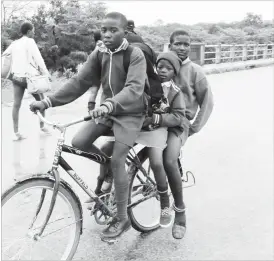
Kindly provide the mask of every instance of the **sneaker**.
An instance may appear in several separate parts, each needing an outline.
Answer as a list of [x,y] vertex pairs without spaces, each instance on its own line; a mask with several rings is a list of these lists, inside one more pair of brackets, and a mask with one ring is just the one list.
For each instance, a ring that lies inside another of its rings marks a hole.
[[103,193],[107,193],[110,192],[111,188],[112,188],[113,178],[112,174],[110,173],[107,175],[106,176],[102,185],[101,190]]
[[40,128],[41,135],[42,134],[47,135],[51,135],[51,133],[48,128],[44,127]]
[[118,237],[122,235],[124,232],[128,231],[131,227],[131,223],[129,219],[124,220],[120,220],[118,217],[114,217],[110,223],[109,223],[108,227],[103,230],[101,234],[101,239],[104,241],[114,240]]
[[167,207],[163,208],[165,209],[161,209],[160,222],[160,227],[166,228],[170,226],[172,222],[172,220],[171,209]]
[[28,138],[22,134],[18,132],[16,133],[14,133],[13,138],[12,137],[13,141],[18,141]]

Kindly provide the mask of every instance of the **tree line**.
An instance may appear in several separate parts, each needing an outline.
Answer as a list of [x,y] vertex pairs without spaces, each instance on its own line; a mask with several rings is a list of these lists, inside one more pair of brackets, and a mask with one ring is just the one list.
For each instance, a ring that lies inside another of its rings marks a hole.
[[[85,2],[74,0],[63,1],[61,0],[51,0],[46,3],[38,5],[31,16],[27,15],[33,7],[31,1],[15,1],[2,1],[2,18],[1,51],[3,52],[12,41],[20,38],[20,27],[21,23],[27,20],[33,23],[35,30],[35,39],[48,68],[54,71],[59,71],[63,72],[68,69],[73,72],[77,72],[77,66],[85,61],[88,55],[94,48],[93,32],[100,27],[101,22],[107,12],[107,4],[100,2],[93,2],[89,1]],[[192,42],[200,42],[208,44],[255,43],[269,43],[274,41],[273,21],[263,21],[261,16],[251,13],[247,13],[243,20],[230,23],[200,23],[193,25],[187,25],[176,23],[165,24],[160,19],[151,26],[140,26],[136,28],[136,32],[141,35],[145,42],[151,46],[156,51],[162,51],[164,44],[168,42],[170,34],[175,30],[179,28],[187,30],[191,33]]]

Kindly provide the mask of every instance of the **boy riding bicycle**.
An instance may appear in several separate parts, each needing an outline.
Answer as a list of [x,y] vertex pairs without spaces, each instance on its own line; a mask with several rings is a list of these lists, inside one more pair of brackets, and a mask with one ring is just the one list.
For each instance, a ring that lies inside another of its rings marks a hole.
[[[72,141],[72,145],[84,151],[91,152],[96,152],[93,143],[97,138],[103,135],[107,135],[112,128],[115,138],[115,140],[111,162],[111,166],[114,178],[116,205],[117,203],[117,214],[107,228],[103,230],[101,237],[104,240],[116,238],[129,229],[131,225],[127,215],[128,187],[128,179],[125,167],[126,156],[133,145],[139,133],[143,123],[145,115],[146,100],[144,94],[144,89],[146,73],[146,64],[144,56],[141,50],[134,48],[130,58],[130,63],[127,74],[124,70],[122,61],[123,53],[128,47],[128,41],[124,39],[127,20],[122,13],[113,12],[106,15],[102,23],[101,32],[104,45],[91,53],[87,61],[77,75],[68,81],[65,85],[42,101],[32,103],[30,107],[32,111],[38,110],[42,111],[50,107],[54,107],[63,105],[72,102],[83,94],[92,86],[102,86],[101,106],[89,112],[92,118],[106,117],[86,122],[74,137]],[[102,55],[102,61],[99,60],[99,55]]]

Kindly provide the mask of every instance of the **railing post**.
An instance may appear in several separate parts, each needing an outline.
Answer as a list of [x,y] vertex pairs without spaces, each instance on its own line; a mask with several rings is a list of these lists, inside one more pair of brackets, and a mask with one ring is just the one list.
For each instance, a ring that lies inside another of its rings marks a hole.
[[204,65],[205,51],[205,44],[201,44],[200,49],[200,64],[201,66]]
[[216,53],[215,56],[216,60],[215,58],[215,63],[217,64],[221,62],[221,44],[218,44],[215,48]]
[[264,49],[263,50],[263,59],[267,59],[267,57],[268,45],[266,44]]
[[253,59],[256,60],[257,59],[258,49],[258,42],[255,46],[254,44],[253,55]]
[[242,60],[245,61],[247,60],[247,44],[245,44],[243,45],[242,56]]
[[163,52],[166,52],[170,49],[168,47],[169,43],[165,43],[164,45]]
[[230,48],[230,58],[231,62],[233,62],[235,57],[235,44],[233,44]]

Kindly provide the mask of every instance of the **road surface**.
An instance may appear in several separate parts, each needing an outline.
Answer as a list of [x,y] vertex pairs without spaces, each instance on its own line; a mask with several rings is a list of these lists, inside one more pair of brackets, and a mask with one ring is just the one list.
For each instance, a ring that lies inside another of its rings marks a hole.
[[[196,175],[197,186],[185,190],[184,196],[187,207],[187,232],[184,240],[173,240],[171,233],[171,228],[158,230],[148,235],[142,235],[132,229],[117,243],[110,246],[100,241],[99,235],[102,228],[94,222],[85,210],[84,231],[74,260],[119,261],[126,261],[130,260],[139,261],[224,260],[273,260],[273,76],[273,66],[255,69],[212,75],[208,76],[214,96],[215,104],[214,111],[208,123],[201,132],[190,138],[186,144],[184,151],[184,168],[191,171]],[[2,109],[2,190],[13,182],[13,178],[27,173],[47,171],[51,165],[53,157],[53,152],[58,132],[54,131],[51,137],[40,137],[38,133],[39,124],[35,116],[28,111],[28,100],[25,100],[21,112],[20,123],[23,131],[29,138],[21,142],[11,142],[12,131],[11,108],[5,105]],[[62,122],[85,115],[87,97],[83,96],[72,104],[50,110],[48,114],[49,119]],[[95,186],[96,174],[98,166],[89,160],[66,156],[76,172],[89,181],[91,186]],[[67,137],[69,142],[79,126],[75,126],[68,130]],[[85,200],[87,196],[80,194],[81,200]]]

